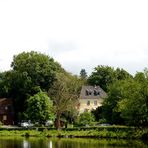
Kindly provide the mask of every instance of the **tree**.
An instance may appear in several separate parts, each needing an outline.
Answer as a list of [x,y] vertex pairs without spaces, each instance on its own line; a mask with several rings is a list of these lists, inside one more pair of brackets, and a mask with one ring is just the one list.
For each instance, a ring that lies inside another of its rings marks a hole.
[[11,65],[11,66],[13,69],[15,71],[21,74],[23,73],[26,74],[27,78],[31,80],[32,86],[33,87],[39,86],[42,90],[48,91],[49,88],[52,84],[55,79],[55,75],[57,71],[58,72],[64,71],[58,63],[53,60],[53,58],[51,58],[48,56],[44,54],[39,53],[32,51],[30,52],[24,52],[16,56],[14,56],[13,61]]
[[131,76],[128,72],[121,68],[122,69],[118,68],[115,70],[115,71],[117,78],[117,80],[123,80],[131,78],[133,78],[132,75]]
[[40,124],[44,124],[45,122],[45,121],[49,120],[53,120],[54,118],[53,107],[53,103],[50,99],[46,93],[42,92],[39,92],[33,96],[30,97],[27,102],[27,109],[25,113],[26,113],[28,119],[35,123],[35,122],[39,122]]
[[14,55],[13,61],[11,65],[12,69],[11,73],[9,73],[9,77],[8,77],[10,81],[9,80],[10,88],[11,88],[9,92],[10,96],[12,97],[14,101],[14,105],[16,116],[16,121],[18,117],[18,114],[20,114],[26,110],[27,104],[27,99],[37,93],[41,90],[44,91],[48,91],[48,90],[51,86],[55,80],[56,74],[58,72],[64,72],[60,65],[47,55],[32,51],[30,52],[24,52],[15,56]]
[[123,69],[118,68],[116,69],[113,68],[109,66],[105,66],[102,65],[95,67],[94,72],[92,72],[92,73],[88,79],[88,84],[93,85],[99,85],[103,90],[108,91],[108,89],[109,85],[113,84],[115,81],[122,80],[130,78],[132,78],[132,77],[128,72]]
[[119,103],[119,109],[122,113],[123,118],[124,117],[128,124],[133,124],[137,126],[147,126],[148,122],[148,69],[146,68],[145,67],[144,72],[137,72],[132,83],[128,84],[128,87],[133,90],[131,90],[129,96],[128,94],[129,90],[128,90],[124,92],[128,92],[124,94],[127,96],[128,95],[128,97],[126,97],[121,101]]
[[1,98],[5,97],[9,98],[10,96],[11,84],[10,86],[11,82],[10,84],[11,80],[11,75],[12,71],[6,71],[8,72],[4,72],[0,73],[0,89],[1,87],[0,92],[0,96]]
[[87,78],[87,73],[85,69],[81,69],[80,74],[80,78],[84,80],[88,79]]
[[65,122],[72,124],[76,122],[78,114],[78,110],[76,108],[72,107],[73,108],[70,108],[66,111],[62,113],[61,118],[63,118],[67,121]]
[[58,73],[56,79],[57,77],[57,79],[49,90],[49,92],[48,90],[49,95],[53,101],[55,114],[56,114],[56,128],[59,129],[60,127],[60,121],[62,113],[63,113],[70,110],[76,106],[77,100],[78,99],[81,86],[79,85],[81,85],[78,78],[67,73]]
[[146,81],[146,78],[143,72],[137,72],[135,75],[134,80],[138,82],[142,82],[142,83]]
[[136,80],[134,79],[128,79],[117,81],[114,84],[110,85],[109,89],[108,96],[105,100],[102,107],[103,109],[103,116],[107,121],[108,122],[112,124],[125,124],[137,126],[146,126],[148,123],[148,99],[148,82],[145,76],[145,81],[142,82],[138,80],[143,80],[143,75],[140,74],[136,75]]
[[96,121],[98,121],[103,118],[102,115],[102,106],[97,107],[94,111],[93,109],[91,112],[94,116]]
[[94,73],[93,71],[92,73],[88,79],[88,84],[93,85],[99,85],[103,90],[107,91],[107,87],[116,80],[116,74],[113,68],[108,66],[101,66],[103,65],[95,67]]
[[124,80],[119,80],[121,81],[117,81],[110,85],[108,89],[108,93],[106,98],[104,100],[102,107],[102,118],[106,119],[107,123],[114,124],[124,124],[124,122],[123,118],[121,118],[120,114],[122,113],[116,109],[117,107],[118,102],[122,99],[123,88],[122,87],[124,84],[125,83]]
[[[117,107],[119,108],[117,108],[121,113],[121,117],[124,118],[125,122],[130,125],[141,126],[146,126],[148,123],[148,110],[146,102],[146,97],[148,96],[145,96],[143,87],[142,85],[144,84],[141,84],[135,81],[131,81],[131,82],[125,84],[127,85],[123,86],[123,93],[122,100],[119,101]],[[148,89],[148,88],[146,85],[147,89]]]

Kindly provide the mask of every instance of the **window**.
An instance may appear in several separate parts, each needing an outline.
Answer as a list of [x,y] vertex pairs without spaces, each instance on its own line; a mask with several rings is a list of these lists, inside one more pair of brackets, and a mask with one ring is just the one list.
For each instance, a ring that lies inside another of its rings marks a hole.
[[90,88],[90,90],[87,89],[85,92],[86,96],[92,95],[92,91],[93,92]]
[[95,107],[97,105],[97,101],[95,99],[94,103]]
[[89,106],[90,105],[90,101],[87,101],[87,105]]
[[100,92],[96,90],[94,90],[94,96],[100,95]]
[[89,94],[89,91],[87,89],[85,92],[86,96],[90,95]]
[[92,90],[89,90],[89,95],[92,95]]
[[5,115],[3,115],[3,120],[6,121],[7,120],[7,116]]

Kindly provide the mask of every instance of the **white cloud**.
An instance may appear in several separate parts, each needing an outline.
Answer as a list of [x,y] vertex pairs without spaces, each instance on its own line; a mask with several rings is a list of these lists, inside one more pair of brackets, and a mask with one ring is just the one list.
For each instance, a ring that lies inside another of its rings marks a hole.
[[148,13],[148,1],[144,0],[140,1],[136,0],[126,0],[122,1],[116,0],[106,0],[102,1],[96,0],[53,0],[55,1],[47,0],[6,0],[0,2],[0,70],[6,70],[10,68],[10,64],[12,60],[13,55],[25,51],[32,51],[30,50],[40,51],[48,54],[52,56],[63,65],[63,67],[72,72],[78,74],[81,68],[85,68],[90,73],[95,66],[100,65],[108,65],[116,67],[122,67],[134,74],[136,71],[143,70],[148,64],[147,58],[148,56],[148,19],[147,21]]

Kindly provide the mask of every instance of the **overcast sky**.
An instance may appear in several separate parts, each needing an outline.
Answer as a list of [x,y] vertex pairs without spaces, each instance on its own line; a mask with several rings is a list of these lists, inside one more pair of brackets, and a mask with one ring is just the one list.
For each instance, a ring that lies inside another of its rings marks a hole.
[[24,51],[29,51],[33,50],[48,54],[61,64],[66,70],[78,75],[81,69],[85,68],[88,73],[92,72],[94,67],[98,65],[106,65],[123,68],[133,75],[138,71],[143,71],[144,67],[148,67],[148,0],[0,0],[0,71],[9,70],[14,55],[18,54]]

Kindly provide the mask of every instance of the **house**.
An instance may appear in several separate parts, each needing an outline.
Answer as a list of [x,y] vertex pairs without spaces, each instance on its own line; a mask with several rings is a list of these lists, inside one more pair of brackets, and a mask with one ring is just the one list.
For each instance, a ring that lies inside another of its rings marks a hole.
[[12,99],[4,98],[0,98],[0,121],[5,125],[10,125],[14,124],[14,115],[13,104]]
[[81,93],[80,92],[79,102],[77,106],[77,111],[78,109],[79,113],[82,113],[86,111],[90,111],[97,108],[98,107],[102,105],[103,99],[104,98],[108,95],[104,92],[104,90],[99,86],[82,86]]

